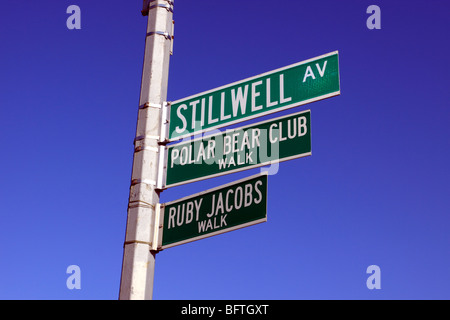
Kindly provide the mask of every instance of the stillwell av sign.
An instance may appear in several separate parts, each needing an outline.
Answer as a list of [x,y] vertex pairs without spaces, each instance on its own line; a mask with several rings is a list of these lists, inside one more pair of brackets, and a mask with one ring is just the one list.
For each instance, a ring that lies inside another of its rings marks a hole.
[[169,114],[168,140],[173,141],[212,129],[226,126],[308,103],[335,96],[340,94],[338,50],[330,53],[236,82],[175,101],[171,103]]

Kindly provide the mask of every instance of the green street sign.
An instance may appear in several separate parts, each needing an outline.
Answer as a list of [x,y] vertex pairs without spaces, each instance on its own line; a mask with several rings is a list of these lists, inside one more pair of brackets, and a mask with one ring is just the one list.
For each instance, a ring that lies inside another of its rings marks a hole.
[[263,173],[243,179],[187,197],[161,205],[159,220],[158,249],[164,249],[245,227],[267,221],[267,174]]
[[300,112],[253,124],[214,135],[210,135],[190,141],[167,146],[166,153],[165,187],[170,187],[236,172],[270,164],[311,155],[311,133],[310,120],[311,114],[310,110]]
[[168,140],[173,141],[202,132],[229,125],[323,99],[335,96],[340,94],[338,51],[327,54],[262,74],[172,102],[170,107],[169,116]]

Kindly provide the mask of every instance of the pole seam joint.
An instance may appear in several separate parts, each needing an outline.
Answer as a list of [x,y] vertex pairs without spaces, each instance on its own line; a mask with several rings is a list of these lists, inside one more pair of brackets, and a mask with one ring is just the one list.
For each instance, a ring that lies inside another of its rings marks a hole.
[[130,241],[125,241],[123,246],[125,247],[126,245],[131,244],[144,244],[150,246],[151,248],[153,244],[150,242],[143,241],[139,240],[132,240]]
[[173,39],[173,35],[172,37],[168,32],[158,31],[151,31],[153,32],[148,32],[146,35],[147,37],[153,35],[160,35],[164,36],[166,40],[171,40]]

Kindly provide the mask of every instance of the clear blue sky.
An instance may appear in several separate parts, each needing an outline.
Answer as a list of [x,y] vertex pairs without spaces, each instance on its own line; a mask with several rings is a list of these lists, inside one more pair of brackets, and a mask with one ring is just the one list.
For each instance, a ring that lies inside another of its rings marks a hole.
[[[312,133],[312,156],[282,163],[278,173],[269,177],[268,222],[166,250],[156,255],[154,299],[450,299],[450,186],[449,31],[450,2],[441,0],[391,1],[382,0],[260,1],[190,1],[176,0],[174,12],[175,28],[174,54],[170,60],[169,100],[175,100],[339,49],[341,95],[277,114],[311,109]],[[146,19],[140,15],[142,1],[90,1],[84,0],[14,1],[3,1],[0,25],[0,231],[0,299],[118,299],[119,287],[146,26]],[[255,169],[165,190],[160,201],[167,202],[260,172]],[[66,8],[73,3],[81,8],[81,30],[68,30]],[[368,30],[366,7],[374,4],[381,8],[381,30]],[[66,267],[77,264],[81,270],[81,290],[68,290]],[[381,270],[381,289],[368,290],[366,267],[377,264]]]

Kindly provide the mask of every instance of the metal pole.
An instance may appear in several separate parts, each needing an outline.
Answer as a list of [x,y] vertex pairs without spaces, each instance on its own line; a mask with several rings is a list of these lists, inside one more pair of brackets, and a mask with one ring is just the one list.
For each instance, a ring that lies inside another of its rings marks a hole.
[[158,172],[159,164],[161,135],[161,118],[167,97],[168,72],[171,49],[173,22],[173,1],[165,0],[144,0],[144,8],[141,14],[148,15],[146,41],[140,95],[132,173],[128,209],[119,299],[130,300],[152,299],[156,251],[152,251],[155,226],[155,214],[160,191],[157,187],[159,176],[163,172]]

